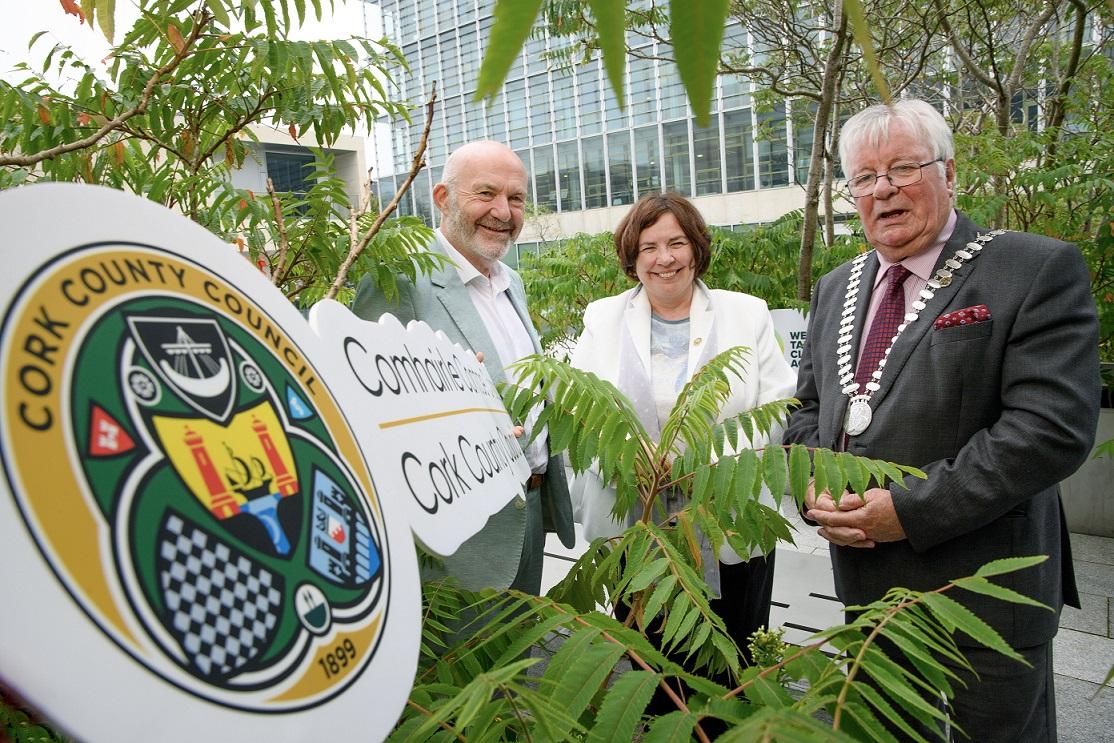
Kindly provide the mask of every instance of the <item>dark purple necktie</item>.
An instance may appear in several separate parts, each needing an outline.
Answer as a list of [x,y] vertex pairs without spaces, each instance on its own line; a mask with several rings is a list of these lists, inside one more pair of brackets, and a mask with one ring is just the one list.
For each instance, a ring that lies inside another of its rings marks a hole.
[[895,264],[887,270],[888,287],[877,309],[863,347],[855,374],[854,381],[860,385],[859,394],[866,392],[865,384],[871,380],[871,374],[876,370],[905,315],[905,301],[903,284],[911,272],[900,264]]

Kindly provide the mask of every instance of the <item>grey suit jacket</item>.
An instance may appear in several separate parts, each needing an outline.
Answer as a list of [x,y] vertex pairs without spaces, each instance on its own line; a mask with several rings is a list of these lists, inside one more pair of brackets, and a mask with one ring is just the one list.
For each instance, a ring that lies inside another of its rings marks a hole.
[[[404,276],[398,276],[399,296],[397,302],[388,302],[369,275],[360,280],[352,309],[356,316],[376,322],[383,313],[390,312],[404,324],[411,320],[423,320],[435,330],[441,330],[454,342],[484,354],[484,364],[495,383],[506,380],[499,355],[454,266],[446,263],[428,276],[420,276],[415,283]],[[490,518],[484,528],[443,561],[447,573],[457,578],[463,587],[475,590],[484,587],[507,588],[515,578],[523,546],[526,515],[521,498],[515,500]],[[571,548],[574,543],[571,503],[562,458],[558,456],[550,457],[541,490],[542,521],[546,529],[557,533],[563,544]],[[542,352],[538,338],[526,310],[526,299],[520,276],[504,265],[512,278],[508,296],[530,334],[536,352]],[[427,250],[445,255],[439,242],[435,240]],[[426,571],[426,577],[436,577],[432,571]]]
[[[1055,612],[1010,604],[966,592],[951,594],[993,625],[1015,648],[1042,644],[1054,636],[1063,602],[1079,605],[1058,484],[1081,465],[1093,445],[1099,400],[1098,329],[1086,265],[1075,246],[1035,235],[1010,232],[991,241],[975,260],[956,271],[952,284],[940,290],[894,345],[872,402],[874,420],[864,433],[849,440],[848,452],[920,467],[929,475],[926,481],[910,477],[889,487],[907,539],[866,549],[831,546],[837,591],[844,604],[862,604],[878,599],[893,585],[926,591],[973,573],[986,562],[1010,556],[1045,554],[1050,558],[1040,565],[994,580],[1051,606]],[[785,441],[838,449],[848,400],[837,379],[837,334],[851,264],[845,264],[819,280],[811,303],[808,338],[799,372],[797,395],[803,406],[791,416]],[[980,304],[988,306],[989,321],[934,330],[932,321],[941,314]],[[954,233],[942,252],[939,264],[982,231],[960,213]],[[870,292],[861,290],[856,311],[856,331],[861,335]],[[862,286],[872,287],[878,264],[872,256],[863,269]]]

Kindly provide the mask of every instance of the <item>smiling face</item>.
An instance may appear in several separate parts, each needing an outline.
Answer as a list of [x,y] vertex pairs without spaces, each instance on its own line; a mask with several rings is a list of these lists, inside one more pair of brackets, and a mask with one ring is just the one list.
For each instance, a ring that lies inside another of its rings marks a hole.
[[638,250],[635,266],[636,276],[646,291],[652,310],[658,315],[667,319],[680,319],[687,316],[695,279],[693,246],[672,212],[665,212],[652,224],[641,231],[638,241]]
[[487,275],[496,262],[504,256],[522,229],[527,181],[525,168],[516,154],[504,146],[493,142],[476,142],[459,149],[446,165],[444,182],[437,184],[433,189],[434,203],[442,214],[441,230],[448,241],[480,271]]
[[[921,172],[921,182],[898,189],[885,178],[878,179],[872,192],[854,200],[869,243],[889,261],[896,262],[916,255],[929,248],[941,231],[952,209],[955,169],[954,160],[950,159],[942,163],[925,166]],[[864,143],[851,153],[851,167],[846,173],[851,178],[861,175],[886,173],[894,164],[918,164],[932,160],[937,156],[923,138],[917,138],[904,122],[895,122],[886,137],[875,150]]]

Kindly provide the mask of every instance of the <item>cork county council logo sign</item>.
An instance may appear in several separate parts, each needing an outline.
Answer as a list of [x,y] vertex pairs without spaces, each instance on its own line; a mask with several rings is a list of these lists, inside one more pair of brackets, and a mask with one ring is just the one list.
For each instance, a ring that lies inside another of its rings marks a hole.
[[[56,185],[0,194],[0,222],[18,226],[5,238],[6,274],[0,346],[3,417],[0,447],[7,497],[0,491],[0,550],[4,555],[0,593],[23,610],[5,609],[0,624],[0,676],[83,739],[142,738],[156,717],[170,715],[157,727],[159,740],[255,735],[292,740],[341,734],[355,723],[363,736],[389,731],[409,690],[418,648],[417,579],[411,536],[378,494],[362,450],[368,448],[342,404],[351,385],[301,317],[248,263],[194,224],[141,200],[106,190]],[[66,224],[34,223],[33,214],[67,213]]]

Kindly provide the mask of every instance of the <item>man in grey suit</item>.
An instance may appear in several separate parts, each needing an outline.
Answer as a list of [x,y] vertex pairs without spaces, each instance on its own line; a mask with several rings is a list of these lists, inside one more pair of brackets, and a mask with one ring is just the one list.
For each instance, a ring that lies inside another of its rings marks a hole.
[[806,516],[820,525],[819,533],[830,542],[837,592],[844,604],[868,604],[896,585],[919,590],[935,589],[1000,557],[1048,554],[1042,565],[1005,576],[1000,583],[1051,606],[1054,611],[1000,602],[981,595],[952,593],[1024,655],[1031,668],[959,639],[979,677],[965,676],[953,705],[952,719],[972,741],[1055,741],[1056,728],[1051,649],[1062,604],[1079,605],[1058,484],[1084,461],[1094,440],[1099,399],[1097,324],[1086,264],[1075,246],[1032,234],[988,232],[954,209],[955,167],[952,133],[941,115],[924,101],[906,100],[890,106],[872,106],[848,120],[841,133],[840,157],[867,239],[874,250],[820,278],[814,291],[797,392],[803,406],[792,414],[784,441],[835,449],[921,467],[929,477],[866,491],[864,500],[844,493],[838,506],[829,493],[808,494]]
[[[527,173],[517,154],[498,142],[484,141],[468,143],[451,154],[444,167],[442,181],[433,188],[434,203],[441,214],[441,225],[429,250],[445,256],[450,262],[413,282],[399,276],[399,298],[389,303],[369,276],[362,278],[352,310],[363,319],[376,320],[387,311],[403,322],[421,320],[462,346],[483,354],[483,362],[495,382],[506,380],[505,367],[530,354],[541,352],[538,338],[527,313],[524,288],[518,274],[500,261],[521,231],[527,187]],[[555,531],[567,547],[574,543],[570,497],[561,458],[549,456],[545,431],[524,449],[533,473],[524,487],[524,494],[491,517],[484,528],[443,561],[444,570],[468,589],[508,587],[534,594],[540,593],[544,530]],[[437,577],[438,573],[426,571],[425,577]],[[529,430],[534,417],[524,423]]]

